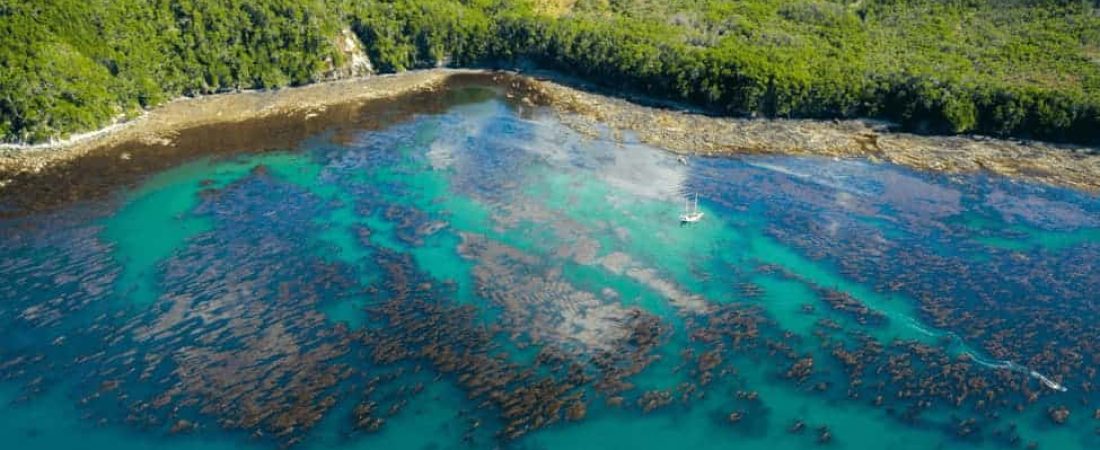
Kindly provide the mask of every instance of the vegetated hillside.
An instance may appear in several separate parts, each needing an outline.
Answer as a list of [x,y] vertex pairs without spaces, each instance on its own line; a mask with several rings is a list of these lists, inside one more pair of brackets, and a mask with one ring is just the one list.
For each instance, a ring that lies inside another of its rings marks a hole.
[[104,125],[113,118],[181,94],[198,94],[230,89],[296,85],[320,80],[344,58],[334,47],[342,28],[351,27],[363,42],[376,70],[387,72],[440,65],[508,67],[518,62],[535,64],[660,98],[684,101],[721,114],[814,117],[880,117],[898,121],[911,130],[948,133],[974,132],[1084,143],[1100,143],[1100,3],[1089,0],[385,0],[0,0],[0,133],[6,141],[38,141]]
[[7,140],[35,141],[101,126],[121,113],[131,113],[177,95],[209,93],[225,89],[281,86],[311,82],[322,69],[324,60],[336,53],[331,41],[338,32],[339,21],[322,3],[287,0],[0,0],[0,121],[0,134]]

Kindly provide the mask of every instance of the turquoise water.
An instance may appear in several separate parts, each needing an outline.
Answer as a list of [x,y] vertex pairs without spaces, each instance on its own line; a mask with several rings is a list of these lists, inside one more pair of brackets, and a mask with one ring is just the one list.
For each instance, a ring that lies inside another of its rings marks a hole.
[[[1095,392],[1099,356],[1100,200],[1095,194],[978,175],[948,177],[863,161],[789,157],[695,158],[683,164],[670,154],[639,143],[578,135],[545,111],[510,103],[486,87],[448,92],[451,107],[374,130],[327,131],[283,150],[195,161],[155,175],[114,197],[0,222],[0,380],[0,439],[11,448],[339,448],[432,449],[501,447],[526,449],[787,448],[1098,448],[1100,395]],[[698,193],[705,220],[684,226],[675,219],[693,193]]]

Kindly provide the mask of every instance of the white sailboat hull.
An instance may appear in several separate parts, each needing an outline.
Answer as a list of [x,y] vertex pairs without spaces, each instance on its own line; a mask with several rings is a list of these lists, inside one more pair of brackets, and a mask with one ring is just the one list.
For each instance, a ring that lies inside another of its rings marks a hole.
[[685,203],[685,209],[684,213],[680,215],[680,219],[681,223],[692,223],[697,222],[703,218],[703,212],[698,210],[698,196],[696,193],[694,206],[689,210]]
[[700,212],[693,212],[695,213],[685,214],[681,215],[680,218],[681,222],[688,223],[692,223],[697,222],[702,219],[704,213]]

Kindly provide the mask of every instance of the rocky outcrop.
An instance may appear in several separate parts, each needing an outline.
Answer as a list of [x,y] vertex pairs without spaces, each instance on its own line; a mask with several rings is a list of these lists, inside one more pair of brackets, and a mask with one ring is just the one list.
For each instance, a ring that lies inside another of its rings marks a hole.
[[324,80],[334,80],[360,77],[374,74],[374,69],[361,41],[350,28],[344,28],[333,40],[333,45],[341,56],[341,61],[336,61],[331,57],[326,59],[327,69],[318,77]]

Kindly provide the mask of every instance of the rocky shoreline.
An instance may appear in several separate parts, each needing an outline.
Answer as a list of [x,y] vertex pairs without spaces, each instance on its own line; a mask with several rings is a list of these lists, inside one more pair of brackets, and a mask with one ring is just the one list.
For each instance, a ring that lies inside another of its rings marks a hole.
[[836,121],[713,117],[666,107],[655,107],[601,94],[575,82],[552,76],[533,76],[478,70],[436,69],[331,82],[274,91],[245,92],[179,100],[153,110],[132,121],[88,134],[85,138],[56,145],[0,148],[0,215],[18,214],[109,192],[115,186],[136,181],[141,176],[200,156],[282,148],[336,125],[354,123],[368,128],[437,106],[432,99],[448,84],[494,85],[503,88],[511,102],[550,107],[565,125],[595,138],[610,129],[617,138],[629,133],[641,142],[682,154],[708,156],[752,154],[810,155],[883,161],[920,169],[954,173],[985,171],[1032,181],[1089,190],[1100,190],[1100,149],[964,136],[929,136],[890,132],[888,124],[865,120]]
[[982,171],[1039,182],[1088,190],[1100,190],[1100,149],[974,136],[929,136],[889,131],[890,124],[868,120],[841,120],[757,119],[718,117],[649,106],[593,93],[555,81],[517,77],[510,85],[514,94],[555,109],[563,122],[578,131],[595,137],[608,127],[618,136],[628,131],[641,142],[682,154],[709,156],[722,156],[747,154],[799,155],[866,159],[949,173],[966,173]]
[[431,89],[455,74],[470,71],[437,69],[318,83],[306,86],[268,91],[249,91],[179,99],[152,110],[131,121],[122,123],[56,143],[23,146],[11,145],[0,147],[0,187],[13,182],[12,178],[17,174],[41,172],[45,169],[88,154],[130,142],[144,143],[154,151],[156,147],[171,146],[176,136],[182,131],[208,125],[240,122],[277,116],[304,115],[307,120],[333,106],[356,104]]

